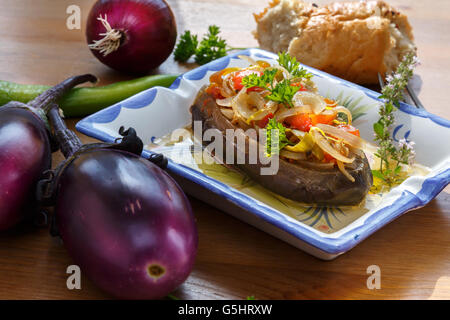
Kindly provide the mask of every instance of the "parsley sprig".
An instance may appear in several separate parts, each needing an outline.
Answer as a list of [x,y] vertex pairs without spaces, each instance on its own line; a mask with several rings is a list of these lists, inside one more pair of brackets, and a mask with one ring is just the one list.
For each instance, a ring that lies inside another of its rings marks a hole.
[[295,94],[300,88],[297,86],[293,86],[291,85],[291,81],[287,79],[284,79],[284,80],[276,84],[275,89],[271,90],[270,94],[266,96],[267,99],[283,104],[288,107],[293,107],[293,103],[292,101],[293,97]]
[[404,175],[401,174],[401,164],[407,165],[412,163],[415,153],[413,149],[414,142],[409,142],[402,138],[396,146],[390,132],[390,128],[394,123],[394,112],[403,98],[403,93],[405,88],[413,74],[413,69],[418,63],[417,57],[412,53],[405,56],[394,74],[387,77],[387,84],[382,90],[382,94],[379,98],[383,99],[384,103],[380,108],[379,112],[380,118],[373,126],[375,134],[375,139],[379,144],[379,148],[375,154],[381,161],[380,170],[371,170],[374,176],[384,181],[389,188],[400,183],[404,180]]
[[305,69],[300,66],[300,62],[297,61],[295,57],[291,57],[288,53],[284,52],[282,52],[278,54],[278,61],[279,65],[283,67],[295,78],[301,78],[310,79],[313,75],[310,73]]
[[272,118],[269,121],[265,129],[266,135],[266,140],[265,144],[266,148],[266,155],[269,156],[279,154],[279,151],[287,145],[292,145],[293,143],[287,139],[286,132],[286,127],[281,123]]
[[213,25],[208,28],[208,34],[204,37],[196,51],[195,55],[195,59],[196,63],[202,65],[218,58],[225,56],[227,52],[226,47],[226,41],[218,36],[220,32],[220,30],[218,26]]
[[263,74],[259,76],[255,73],[246,76],[242,79],[242,83],[245,87],[249,88],[254,87],[258,87],[263,88],[270,91],[274,89],[273,85],[276,74],[277,76],[278,70],[276,69],[266,69]]
[[215,25],[208,26],[208,32],[199,43],[197,35],[192,35],[190,31],[185,31],[175,49],[174,54],[175,61],[185,62],[193,56],[196,63],[202,65],[226,55],[229,50],[244,49],[240,48],[229,47],[224,39],[219,36],[220,28]]
[[279,70],[275,69],[266,69],[262,75],[252,74],[246,76],[242,79],[242,83],[245,87],[249,88],[254,87],[259,87],[264,89],[270,92],[265,98],[285,105],[287,107],[293,107],[292,99],[295,94],[300,88],[296,86],[291,86],[291,80],[285,79],[277,83],[274,87],[274,79]]
[[264,98],[283,104],[287,107],[292,107],[293,105],[292,100],[294,95],[300,88],[294,84],[294,80],[297,83],[299,78],[309,79],[313,76],[304,69],[296,59],[297,58],[291,56],[284,52],[279,54],[278,63],[290,73],[291,77],[290,79],[284,79],[274,85],[275,79],[279,72],[279,69],[266,69],[262,75],[255,74],[251,74],[243,78],[242,83],[246,88],[259,87],[269,91],[269,94]]
[[186,31],[181,37],[179,42],[174,52],[174,54],[175,60],[180,61],[186,61],[192,56],[195,54],[198,46],[198,40],[197,35],[191,35],[190,31]]

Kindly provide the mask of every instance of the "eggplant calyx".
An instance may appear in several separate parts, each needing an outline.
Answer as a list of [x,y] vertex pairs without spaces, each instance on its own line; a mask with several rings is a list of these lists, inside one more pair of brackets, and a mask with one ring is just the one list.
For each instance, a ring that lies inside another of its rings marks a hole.
[[[56,188],[58,177],[63,165],[67,161],[63,161],[55,170],[48,170],[43,172],[41,180],[38,181],[36,189],[36,198],[38,202],[39,206],[39,214],[35,214],[34,221],[35,225],[39,227],[49,227],[49,232],[51,236],[55,237],[59,236],[59,232],[56,225],[55,220],[55,215],[51,215],[45,210],[41,207],[54,206],[56,202]],[[43,222],[39,221],[43,219]]]
[[166,169],[168,164],[168,160],[164,155],[156,153],[152,153],[149,157],[148,160],[153,163],[159,167],[164,170]]
[[52,170],[46,170],[42,175],[42,179],[38,181],[36,189],[36,198],[41,206],[50,206],[55,204],[55,182],[54,184],[55,178],[55,172]]
[[47,116],[46,112],[42,109],[29,106],[24,104],[23,106],[17,106],[26,109],[35,114],[43,123],[47,131],[48,136],[52,153],[57,151],[60,149],[59,144],[52,132],[48,117]]
[[[48,170],[43,173],[40,181],[38,181],[36,189],[36,198],[39,203],[39,212],[42,217],[39,219],[44,219],[44,222],[39,224],[35,223],[40,227],[49,227],[49,232],[52,237],[59,237],[60,235],[56,222],[56,218],[55,214],[50,215],[46,210],[42,209],[42,207],[50,206],[54,206],[56,203],[57,195],[56,188],[60,174],[71,160],[72,160],[73,156],[71,158],[67,159],[59,164],[55,170]],[[35,220],[37,217],[35,215]]]
[[110,146],[114,149],[125,151],[135,154],[140,156],[143,150],[143,143],[141,139],[137,135],[135,129],[131,127],[126,130],[121,126],[119,130],[119,134],[122,135],[122,138],[115,139],[117,143],[120,139],[120,142],[115,144],[116,145]]
[[51,149],[52,153],[58,151],[59,149],[59,145],[51,131],[49,120],[45,112],[41,109],[36,108],[19,102],[11,102],[1,108],[13,108],[24,109],[31,112],[41,121],[47,132],[49,139]]
[[36,108],[20,102],[14,101],[12,101],[7,104],[1,107],[4,108],[20,109],[24,109],[31,112],[40,120],[41,120],[48,132],[50,132],[50,126],[48,118],[46,114],[43,110]]

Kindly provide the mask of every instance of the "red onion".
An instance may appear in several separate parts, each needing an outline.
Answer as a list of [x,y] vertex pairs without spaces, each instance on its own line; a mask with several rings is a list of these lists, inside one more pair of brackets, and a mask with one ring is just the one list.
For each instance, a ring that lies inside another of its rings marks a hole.
[[167,59],[174,47],[177,35],[175,18],[168,4],[163,0],[98,0],[91,10],[88,19],[86,33],[87,41],[92,52],[101,62],[116,70],[128,73],[143,74],[158,66]]

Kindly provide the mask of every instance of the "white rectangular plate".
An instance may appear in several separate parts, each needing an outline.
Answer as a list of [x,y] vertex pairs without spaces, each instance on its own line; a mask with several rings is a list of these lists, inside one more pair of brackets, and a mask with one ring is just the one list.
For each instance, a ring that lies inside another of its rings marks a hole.
[[[201,170],[197,167],[179,163],[178,159],[170,159],[167,170],[180,184],[186,192],[321,259],[332,259],[349,250],[379,229],[407,211],[422,207],[434,198],[450,181],[450,121],[408,105],[402,103],[396,113],[396,122],[393,128],[393,135],[396,142],[403,137],[416,143],[417,162],[429,168],[430,172],[424,175],[413,175],[388,193],[369,196],[361,207],[328,207],[299,204],[273,194],[256,185],[239,185],[229,172],[223,172],[216,167],[211,170]],[[147,90],[81,120],[76,127],[80,132],[104,141],[112,142],[119,137],[118,131],[120,126],[133,127],[147,146],[154,139],[168,134],[176,129],[185,127],[191,123],[190,107],[199,89],[209,82],[210,74],[228,67],[243,67],[249,64],[237,55],[247,55],[255,59],[275,63],[277,55],[258,49],[249,49],[225,57],[199,67],[180,76],[170,88],[155,87]],[[302,66],[315,75],[313,79],[322,95],[338,100],[350,108],[356,117],[355,126],[359,128],[363,138],[373,141],[373,124],[378,118],[378,93],[307,66]],[[152,152],[145,148],[143,155],[147,156]]]

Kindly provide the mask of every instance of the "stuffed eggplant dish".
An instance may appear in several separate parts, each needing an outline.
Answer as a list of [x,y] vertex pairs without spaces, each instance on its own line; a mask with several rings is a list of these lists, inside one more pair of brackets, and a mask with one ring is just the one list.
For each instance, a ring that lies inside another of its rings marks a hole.
[[[248,57],[241,57],[249,62],[250,66],[243,68],[227,68],[211,75],[209,84],[201,88],[191,108],[193,127],[196,121],[201,121],[202,135],[209,129],[213,129],[221,133],[220,139],[225,153],[232,151],[235,159],[240,155],[244,155],[245,161],[234,161],[231,166],[273,192],[295,201],[325,205],[357,205],[363,200],[373,183],[371,169],[363,151],[369,144],[360,138],[358,129],[352,126],[352,115],[350,111],[336,102],[319,95],[309,73],[293,58],[284,53],[280,53],[277,65],[271,65],[264,61],[254,61]],[[249,150],[255,145],[261,146],[266,158],[277,156],[279,165],[276,173],[272,175],[263,175],[260,170],[267,162],[249,159]],[[233,141],[227,141],[227,129],[235,130]],[[243,149],[237,142],[241,137],[245,144]],[[251,131],[257,135],[247,134]]]

